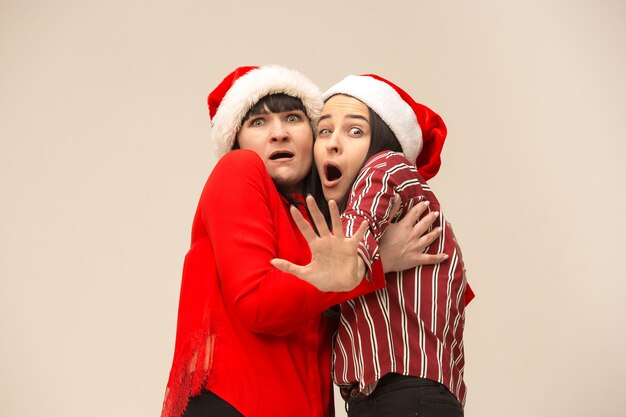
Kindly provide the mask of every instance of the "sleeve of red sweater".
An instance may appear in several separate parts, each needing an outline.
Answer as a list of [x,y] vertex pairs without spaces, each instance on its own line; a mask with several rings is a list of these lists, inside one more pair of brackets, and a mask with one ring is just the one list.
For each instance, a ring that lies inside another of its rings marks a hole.
[[[221,283],[221,291],[225,303],[236,315],[243,324],[253,332],[285,335],[301,327],[304,322],[334,305],[384,287],[384,275],[381,268],[376,269],[372,283],[365,280],[351,292],[320,292],[309,284],[292,275],[279,271],[270,264],[270,260],[277,257],[277,242],[272,205],[269,196],[276,191],[261,159],[253,151],[237,150],[228,153],[218,162],[210,176],[204,189],[199,203],[198,216],[212,243],[215,260]],[[308,248],[302,247],[302,251],[309,252]]]

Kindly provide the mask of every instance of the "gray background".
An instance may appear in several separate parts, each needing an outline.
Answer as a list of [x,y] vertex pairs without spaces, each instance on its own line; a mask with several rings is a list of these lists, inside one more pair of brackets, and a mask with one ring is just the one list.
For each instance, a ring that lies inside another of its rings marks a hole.
[[375,1],[362,0],[302,2],[262,1],[65,1],[1,0],[0,9],[0,416],[116,417],[158,416],[172,355],[182,259],[188,247],[190,224],[200,190],[215,161],[208,138],[210,129],[205,101],[207,93],[235,66],[277,63],[301,70],[325,88],[349,73],[375,72],[390,79],[441,114],[450,128],[440,173],[431,184],[442,201],[463,248],[471,283],[478,296],[467,311],[466,339],[468,398],[466,416],[624,416],[625,334],[624,272],[626,95],[626,4],[622,1]]

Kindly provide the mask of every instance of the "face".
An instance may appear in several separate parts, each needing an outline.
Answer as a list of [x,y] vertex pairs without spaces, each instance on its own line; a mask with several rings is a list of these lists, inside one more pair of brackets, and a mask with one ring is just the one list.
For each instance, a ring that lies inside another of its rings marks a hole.
[[324,105],[317,131],[317,137],[314,147],[315,164],[321,178],[324,196],[328,200],[332,199],[336,201],[341,200],[351,187],[364,162],[369,149],[371,138],[369,111],[366,105],[356,99],[342,95],[337,95],[330,98]]
[[308,118],[305,113],[299,110],[285,112],[261,114],[253,116],[244,122],[237,135],[236,139],[241,149],[251,150],[258,154],[262,159],[270,176],[290,191],[296,192],[300,191],[302,182],[311,169],[312,157],[313,132]]

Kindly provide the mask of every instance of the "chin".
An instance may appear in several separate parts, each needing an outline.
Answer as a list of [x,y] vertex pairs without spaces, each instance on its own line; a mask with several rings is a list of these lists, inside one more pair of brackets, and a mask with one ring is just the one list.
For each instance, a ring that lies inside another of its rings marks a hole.
[[333,200],[336,202],[338,202],[341,197],[342,196],[338,196],[336,192],[324,192],[324,196],[327,201]]

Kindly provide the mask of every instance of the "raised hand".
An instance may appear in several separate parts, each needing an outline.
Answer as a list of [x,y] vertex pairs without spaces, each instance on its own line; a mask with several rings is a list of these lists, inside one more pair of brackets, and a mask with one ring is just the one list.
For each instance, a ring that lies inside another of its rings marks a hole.
[[429,202],[425,201],[415,205],[398,223],[389,224],[382,238],[379,246],[384,272],[400,271],[423,265],[439,263],[447,259],[448,255],[444,254],[429,254],[423,253],[426,248],[440,236],[442,228],[438,227],[426,233],[438,217],[439,212],[430,212],[420,220],[420,216],[427,210]]
[[294,275],[308,282],[321,291],[349,291],[360,283],[365,273],[365,265],[357,252],[358,246],[368,227],[368,223],[364,221],[354,235],[348,238],[344,236],[343,229],[337,204],[332,200],[328,202],[332,224],[332,233],[328,228],[326,222],[313,197],[307,196],[306,202],[313,221],[319,233],[319,237],[310,225],[295,207],[291,207],[290,212],[300,231],[307,241],[312,255],[311,262],[307,265],[301,266],[282,259],[271,259],[271,264],[280,270]]

